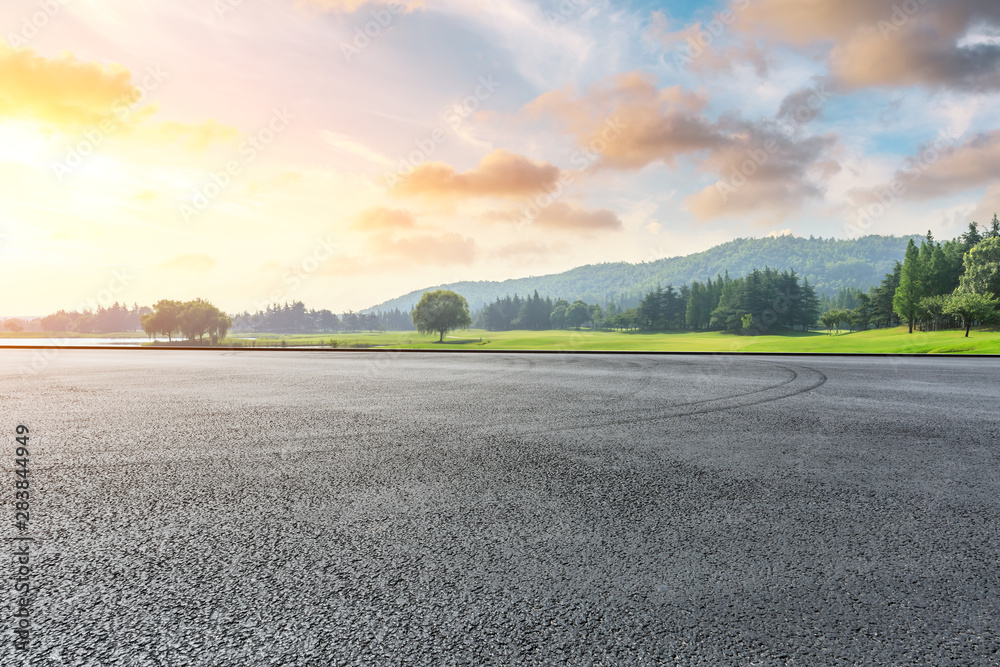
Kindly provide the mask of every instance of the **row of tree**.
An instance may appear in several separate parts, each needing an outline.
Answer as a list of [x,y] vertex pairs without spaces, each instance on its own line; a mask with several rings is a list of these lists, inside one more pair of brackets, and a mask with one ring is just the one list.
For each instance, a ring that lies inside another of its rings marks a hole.
[[135,303],[131,309],[127,305],[116,302],[109,307],[98,306],[96,310],[73,311],[62,310],[41,319],[41,328],[45,331],[58,332],[103,333],[137,331],[140,327],[141,317],[152,310],[148,307],[140,307]]
[[586,325],[595,328],[610,327],[609,317],[618,312],[612,302],[607,313],[598,304],[588,304],[581,300],[576,300],[572,303],[560,298],[553,301],[551,297],[541,298],[536,289],[533,295],[523,298],[519,296],[498,298],[485,306],[475,315],[474,326],[492,331],[500,331],[520,329],[537,330],[571,328],[579,328]]
[[254,313],[244,312],[234,316],[233,332],[274,333],[324,333],[340,331],[351,332],[391,330],[395,331],[414,330],[411,313],[405,313],[397,309],[385,312],[357,313],[350,311],[338,315],[329,310],[308,310],[302,302],[296,301],[289,304],[271,304],[265,309]]
[[745,277],[733,279],[727,274],[676,289],[670,285],[651,290],[642,297],[637,307],[620,311],[613,302],[606,308],[579,300],[570,303],[563,299],[541,298],[537,292],[525,299],[518,296],[499,298],[482,309],[475,318],[476,326],[494,331],[519,329],[578,328],[586,326],[619,330],[660,330],[709,329],[748,333],[758,333],[783,328],[806,327],[815,323],[820,311],[816,293],[806,280],[801,284],[794,272],[780,272],[766,268],[753,271]]

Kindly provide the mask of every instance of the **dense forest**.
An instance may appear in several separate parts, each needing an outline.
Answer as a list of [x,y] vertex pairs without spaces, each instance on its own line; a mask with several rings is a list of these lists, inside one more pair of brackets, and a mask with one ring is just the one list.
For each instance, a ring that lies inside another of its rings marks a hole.
[[414,326],[409,311],[405,312],[396,309],[383,312],[357,313],[350,311],[338,315],[329,310],[308,310],[302,302],[296,301],[290,304],[271,304],[264,310],[253,313],[244,312],[234,316],[233,333],[311,333],[379,331],[404,331],[413,330]]
[[909,329],[932,330],[964,326],[967,334],[972,323],[989,319],[996,308],[995,300],[1000,296],[1000,223],[995,214],[989,229],[983,233],[974,222],[963,235],[950,241],[936,242],[930,232],[916,245],[913,240],[909,242],[902,262],[896,262],[891,273],[887,273],[879,284],[871,287],[867,292],[848,288],[842,289],[835,297],[822,299],[820,321],[829,329],[848,328],[852,330],[907,324]]
[[665,331],[691,329],[722,330],[740,333],[759,333],[812,325],[820,315],[818,299],[808,281],[800,282],[794,272],[780,272],[767,268],[751,271],[748,276],[733,279],[728,274],[675,289],[672,285],[652,289],[643,296],[635,308],[621,309],[613,301],[606,307],[577,300],[542,298],[537,292],[524,299],[518,296],[499,298],[476,313],[475,325],[490,330],[577,328],[585,326],[598,329]]
[[782,236],[777,238],[737,239],[696,254],[640,263],[609,263],[579,267],[560,274],[522,278],[500,282],[484,281],[455,283],[418,290],[378,305],[366,311],[398,309],[408,313],[426,290],[439,289],[454,290],[465,297],[474,311],[499,298],[514,294],[527,295],[537,290],[544,295],[559,295],[570,301],[580,300],[607,308],[613,303],[619,308],[636,307],[645,294],[658,286],[691,284],[727,272],[734,278],[746,276],[755,269],[767,267],[780,271],[795,271],[801,280],[807,280],[818,295],[834,296],[843,288],[867,289],[880,282],[885,273],[892,271],[895,262],[902,261],[908,241],[919,237],[868,236],[853,240],[846,240]]
[[53,331],[87,333],[103,333],[137,331],[141,328],[141,317],[152,310],[148,307],[140,307],[136,303],[131,309],[127,305],[116,302],[109,307],[98,306],[97,310],[71,311],[61,310],[40,320],[40,329],[46,331]]

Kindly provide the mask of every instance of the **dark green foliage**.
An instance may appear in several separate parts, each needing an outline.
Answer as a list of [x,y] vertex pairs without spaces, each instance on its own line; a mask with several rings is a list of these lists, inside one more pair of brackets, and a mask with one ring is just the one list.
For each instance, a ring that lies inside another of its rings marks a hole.
[[685,313],[687,305],[673,287],[669,286],[665,289],[659,286],[644,296],[638,307],[638,314],[640,326],[648,330],[678,330],[685,328]]
[[958,290],[945,301],[944,312],[961,318],[965,331],[965,336],[968,337],[971,326],[976,322],[988,322],[994,319],[999,302],[991,295]]
[[829,333],[835,330],[839,333],[842,328],[847,328],[853,331],[857,327],[853,311],[845,309],[836,309],[828,311],[820,316],[819,320],[827,329]]
[[[912,333],[915,322],[917,318],[919,301],[926,295],[924,266],[921,254],[911,238],[906,251],[901,273],[899,285],[893,298],[893,310],[900,318],[908,323],[910,333]],[[923,243],[921,247],[927,247]]]
[[533,295],[523,299],[516,295],[512,298],[508,295],[502,299],[498,298],[492,303],[488,304],[479,311],[474,318],[475,326],[492,331],[498,331],[518,329],[541,330],[548,329],[552,326],[550,320],[554,306],[551,299],[542,299],[536,290]]
[[988,237],[967,252],[964,258],[965,271],[960,280],[961,291],[977,294],[984,294],[994,298],[1000,297],[1000,237]]
[[[766,267],[763,271],[755,269],[744,278],[731,279],[728,275],[718,280],[720,295],[716,306],[711,312],[709,327],[737,333],[760,334],[799,327],[805,328],[815,323],[818,316],[818,302],[813,289],[807,281],[800,285],[794,270],[780,272]],[[749,320],[743,320],[748,314],[753,317]]]
[[566,309],[566,325],[570,327],[574,327],[578,329],[584,324],[592,320],[591,310],[586,303],[581,300],[576,300]]
[[909,244],[903,265],[897,262],[892,273],[888,273],[879,285],[870,288],[866,295],[853,288],[842,289],[835,297],[823,296],[822,312],[851,309],[854,328],[895,326],[899,321],[907,321],[911,332],[915,326],[927,331],[956,326],[960,317],[946,309],[947,298],[961,286],[968,291],[1000,295],[1000,220],[995,235],[992,227],[984,236],[976,223],[970,223],[968,230],[956,239],[938,244],[929,231],[918,247],[915,242]]

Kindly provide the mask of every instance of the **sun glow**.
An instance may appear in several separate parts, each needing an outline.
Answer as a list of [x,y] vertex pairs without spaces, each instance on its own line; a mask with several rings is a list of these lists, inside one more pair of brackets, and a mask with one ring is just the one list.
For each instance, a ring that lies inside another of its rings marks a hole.
[[17,163],[37,168],[44,168],[48,163],[51,150],[51,138],[33,124],[26,121],[0,121],[0,161]]

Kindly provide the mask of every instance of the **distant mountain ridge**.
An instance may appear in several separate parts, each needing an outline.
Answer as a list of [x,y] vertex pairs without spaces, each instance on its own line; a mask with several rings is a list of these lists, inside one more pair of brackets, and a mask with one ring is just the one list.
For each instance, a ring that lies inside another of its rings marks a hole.
[[530,294],[537,290],[540,295],[604,304],[611,300],[626,307],[635,306],[643,294],[657,286],[680,285],[715,277],[728,271],[732,278],[744,276],[754,269],[768,267],[779,270],[793,270],[815,287],[818,294],[834,295],[843,287],[854,287],[864,290],[879,283],[885,274],[892,272],[895,261],[902,261],[908,240],[924,238],[918,235],[901,237],[872,235],[850,240],[792,237],[740,238],[691,255],[634,264],[622,262],[581,266],[561,273],[499,281],[467,281],[429,287],[417,290],[374,306],[364,311],[400,309],[408,313],[425,291],[447,288],[465,296],[474,311],[499,297]]

